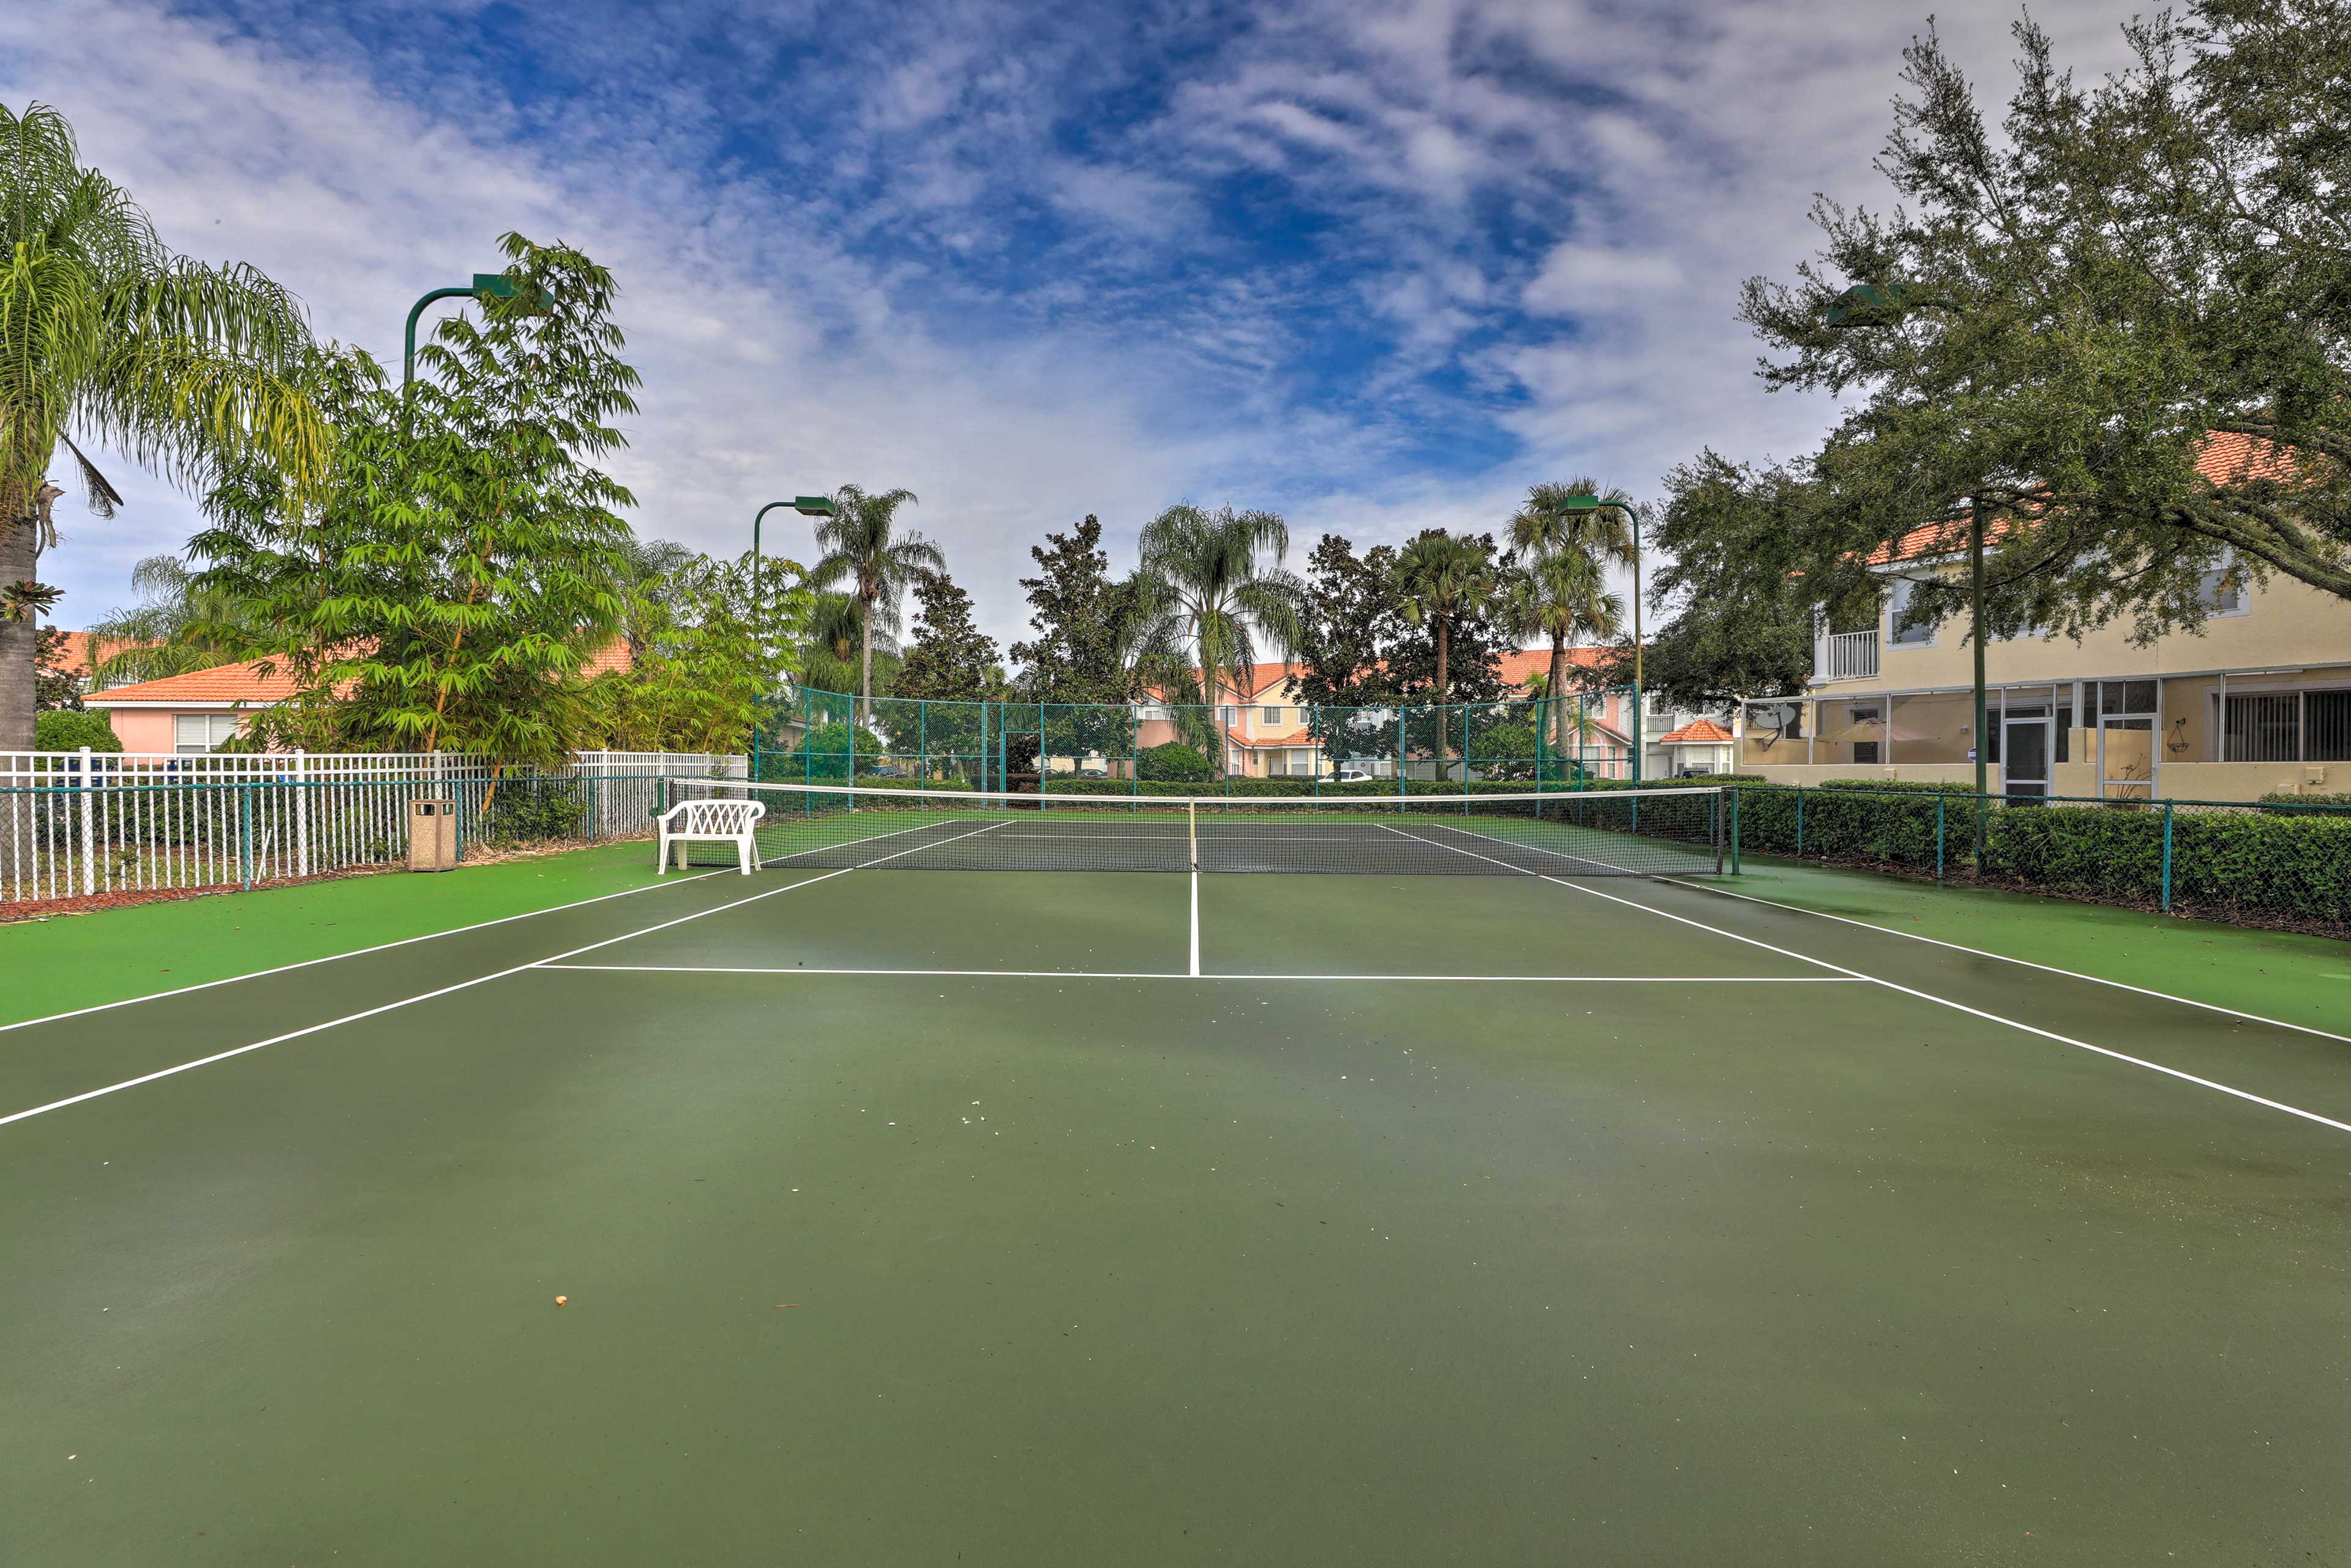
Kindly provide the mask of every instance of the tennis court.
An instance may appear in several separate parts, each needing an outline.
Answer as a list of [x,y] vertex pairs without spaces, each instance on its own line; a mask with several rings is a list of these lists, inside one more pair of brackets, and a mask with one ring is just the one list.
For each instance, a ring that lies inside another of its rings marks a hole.
[[1715,860],[1713,806],[1641,802],[1648,822],[1496,807],[1101,810],[911,800],[826,808],[805,790],[762,821],[759,873],[670,873],[589,902],[0,1031],[0,1333],[11,1369],[0,1396],[0,1554],[38,1563],[488,1562],[1486,1563],[2342,1562],[2351,1536],[2351,1029],[2280,1022],[1751,899]]

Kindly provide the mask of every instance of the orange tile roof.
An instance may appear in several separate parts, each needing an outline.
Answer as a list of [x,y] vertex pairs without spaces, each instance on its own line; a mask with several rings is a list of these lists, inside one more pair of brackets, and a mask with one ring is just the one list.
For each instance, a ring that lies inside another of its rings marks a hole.
[[[2237,433],[2210,432],[2195,465],[2199,476],[2213,485],[2241,483],[2250,479],[2286,480],[2294,475],[2294,462],[2273,444]],[[1864,564],[1876,566],[1940,559],[1959,554],[1967,549],[1970,514],[1965,513],[1911,529],[1896,540],[1870,551]],[[1986,530],[1986,544],[1991,547],[2004,541],[2027,520],[2001,517]]]
[[95,633],[84,631],[65,631],[65,657],[60,668],[72,674],[84,677],[90,675],[97,662],[138,644],[131,639],[98,638]]
[[1728,743],[1736,739],[1731,732],[1711,719],[1700,718],[1671,732],[1661,738],[1659,744],[1678,744]]
[[261,660],[235,663],[176,675],[115,687],[88,696],[85,700],[92,707],[131,703],[242,704],[266,706],[295,696],[298,686],[287,661],[280,659],[273,672],[266,676],[260,672]]
[[[298,685],[287,660],[281,658],[266,677],[259,667],[268,660],[246,661],[108,689],[84,698],[89,706],[183,703],[193,706],[233,704],[266,707],[295,696]],[[632,667],[626,641],[615,637],[581,664],[581,674],[588,676]]]

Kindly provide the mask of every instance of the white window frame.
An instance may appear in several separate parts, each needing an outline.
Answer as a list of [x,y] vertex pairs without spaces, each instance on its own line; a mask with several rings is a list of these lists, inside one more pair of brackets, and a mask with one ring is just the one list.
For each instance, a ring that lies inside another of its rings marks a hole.
[[2210,619],[2229,618],[2249,615],[2251,608],[2250,582],[2241,582],[2233,591],[2233,601],[2227,603],[2220,602],[2218,598],[2221,581],[2238,564],[2233,549],[2224,548],[2220,560],[2203,574],[2197,595],[2198,601]]
[[1939,637],[1939,622],[1928,623],[1923,637],[1904,634],[1899,628],[1906,602],[1920,580],[1907,575],[1896,574],[1890,578],[1886,609],[1885,612],[1882,648],[1929,648],[1936,645]]
[[[175,755],[185,756],[207,755],[238,733],[244,716],[236,713],[201,712],[188,713],[173,714],[173,749]],[[188,738],[191,724],[201,725],[205,737],[200,741]]]
[[1260,706],[1260,718],[1262,723],[1269,727],[1280,727],[1282,723],[1282,709],[1280,706],[1266,705]]

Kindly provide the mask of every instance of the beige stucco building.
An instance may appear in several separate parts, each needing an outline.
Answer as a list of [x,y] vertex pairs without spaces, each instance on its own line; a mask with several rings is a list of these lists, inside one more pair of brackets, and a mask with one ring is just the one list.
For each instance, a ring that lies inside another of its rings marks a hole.
[[[2232,589],[2217,570],[2205,580],[2210,617],[2199,630],[2135,645],[2126,623],[2072,639],[2032,636],[1992,642],[1986,650],[1991,789],[2009,795],[2248,800],[2266,793],[2351,791],[2351,602],[2278,576]],[[1742,703],[1737,741],[1740,770],[1790,783],[1857,778],[1956,781],[1972,779],[1972,653],[1965,620],[1915,625],[1903,614],[1910,580],[1964,565],[1939,530],[1919,530],[1932,541],[1876,565],[1888,588],[1876,627],[1818,636],[1810,689],[1801,699]]]

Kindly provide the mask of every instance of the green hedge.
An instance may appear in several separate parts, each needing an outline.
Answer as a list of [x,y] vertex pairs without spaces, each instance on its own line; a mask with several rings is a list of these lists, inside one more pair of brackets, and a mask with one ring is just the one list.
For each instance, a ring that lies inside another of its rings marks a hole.
[[2259,798],[2262,805],[2294,806],[2322,809],[2351,809],[2351,792],[2314,793],[2303,794],[2280,791],[2266,793]]
[[[2175,910],[2222,917],[2351,929],[2351,812],[2192,804],[2140,801],[2073,804],[2010,804],[1996,798],[1988,802],[1982,879],[2074,897],[2141,906],[2166,903],[2165,828],[2168,813],[2172,830],[2168,904]],[[1972,812],[1978,798],[1946,786],[1839,780],[1799,790],[1785,785],[1740,789],[1740,843],[1744,852],[1889,866],[1937,875],[1974,875]],[[2294,797],[2283,806],[2314,804],[2309,797]],[[1938,808],[1943,830],[1938,855],[1936,832]]]

